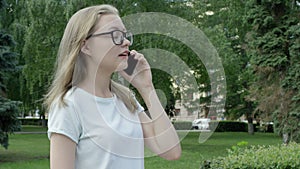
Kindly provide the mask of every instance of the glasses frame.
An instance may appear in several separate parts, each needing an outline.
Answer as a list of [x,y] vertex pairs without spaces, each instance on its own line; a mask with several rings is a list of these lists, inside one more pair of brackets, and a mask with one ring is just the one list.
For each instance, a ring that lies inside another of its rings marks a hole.
[[[125,38],[130,41],[130,47],[133,43],[133,34],[130,32],[124,32],[120,30],[112,30],[114,31],[100,33],[96,34],[92,34],[87,37],[86,40],[87,40],[92,37],[104,35],[110,34],[111,36],[111,38],[114,44],[117,45],[122,45],[124,41]],[[114,35],[113,37],[114,32],[121,32],[123,34],[123,38],[121,39],[120,43],[116,43],[115,40]]]

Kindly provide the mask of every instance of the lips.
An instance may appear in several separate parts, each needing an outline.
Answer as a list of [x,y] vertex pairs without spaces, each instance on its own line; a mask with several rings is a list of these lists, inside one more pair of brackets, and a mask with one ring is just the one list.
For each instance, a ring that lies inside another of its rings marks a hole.
[[128,56],[130,52],[127,50],[122,53],[117,56],[121,57]]

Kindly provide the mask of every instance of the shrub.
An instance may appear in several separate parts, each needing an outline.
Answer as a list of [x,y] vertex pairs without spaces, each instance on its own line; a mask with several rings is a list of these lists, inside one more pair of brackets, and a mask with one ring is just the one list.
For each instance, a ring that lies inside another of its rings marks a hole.
[[12,132],[19,131],[20,129],[20,124],[17,118],[18,112],[18,106],[19,102],[13,101],[10,100],[0,96],[0,145],[1,145],[6,149],[8,148],[9,142],[9,134],[14,133]]
[[192,122],[188,121],[175,121],[173,122],[172,122],[174,126],[175,129],[178,130],[190,130],[192,127]]
[[233,169],[231,168],[240,169],[256,169],[260,168],[269,169],[296,169],[300,168],[300,145],[293,142],[288,145],[266,146],[254,146],[243,148],[234,146],[233,149],[228,150],[228,156],[224,157],[219,157],[210,161],[205,161],[200,168],[203,169],[211,168],[228,169]]
[[[36,118],[19,118],[19,122],[20,121],[22,125],[38,125],[36,126],[42,125],[42,119]],[[47,118],[45,121],[47,125]]]
[[257,131],[264,132],[274,133],[274,131],[273,124],[261,124],[261,126],[256,126],[257,130]]
[[248,129],[247,123],[243,122],[233,121],[211,121],[209,125],[211,130],[217,125],[217,127],[215,131],[216,132],[247,132],[247,128]]

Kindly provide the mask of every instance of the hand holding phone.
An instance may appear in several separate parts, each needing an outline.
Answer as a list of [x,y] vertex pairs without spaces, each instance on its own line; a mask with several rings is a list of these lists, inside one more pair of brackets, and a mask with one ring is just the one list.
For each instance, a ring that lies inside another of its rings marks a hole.
[[138,60],[134,59],[134,55],[129,55],[128,57],[127,64],[128,62],[128,67],[125,69],[124,70],[128,75],[132,75],[137,64]]

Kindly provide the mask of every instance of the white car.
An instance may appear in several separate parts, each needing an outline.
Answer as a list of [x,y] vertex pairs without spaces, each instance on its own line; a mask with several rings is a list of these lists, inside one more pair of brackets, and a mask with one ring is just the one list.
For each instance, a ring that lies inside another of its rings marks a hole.
[[209,125],[210,119],[208,118],[202,118],[200,119],[195,119],[192,123],[192,128],[195,129],[203,130],[207,130],[209,129]]

